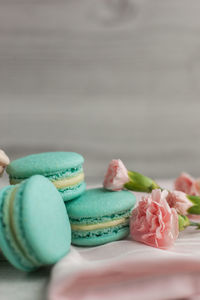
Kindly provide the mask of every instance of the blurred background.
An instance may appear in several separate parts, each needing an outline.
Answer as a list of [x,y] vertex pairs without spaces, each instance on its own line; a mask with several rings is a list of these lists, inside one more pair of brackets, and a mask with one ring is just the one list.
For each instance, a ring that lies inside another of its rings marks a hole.
[[85,170],[89,184],[101,183],[108,163],[113,158],[121,158],[128,168],[156,178],[175,178],[183,169],[195,176],[200,176],[200,83],[200,2],[196,0],[69,0],[0,0],[0,148],[4,149],[11,159],[37,152],[48,151],[73,151],[81,153],[85,158]]

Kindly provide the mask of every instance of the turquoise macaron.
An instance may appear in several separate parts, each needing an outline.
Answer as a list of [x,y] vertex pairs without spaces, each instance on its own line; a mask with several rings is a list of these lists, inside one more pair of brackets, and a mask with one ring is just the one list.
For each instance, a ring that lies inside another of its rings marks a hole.
[[7,186],[0,190],[0,248],[5,256],[12,265],[18,269],[25,271],[32,271],[42,266],[54,264],[65,255],[69,252],[71,241],[71,230],[69,220],[64,202],[60,194],[52,183],[44,177],[39,175],[35,175],[24,181],[20,184],[12,186]]
[[12,184],[16,184],[28,178],[33,175],[42,175],[48,178],[54,184],[61,194],[64,201],[71,200],[81,195],[85,191],[86,185],[84,179],[83,165],[84,159],[80,154],[73,152],[47,152],[45,153],[33,154],[28,156],[17,159],[11,162],[8,166],[6,170],[9,175],[11,185]]
[[72,244],[80,246],[95,246],[122,239],[129,234],[129,218],[132,210],[136,202],[136,197],[130,191],[121,191],[115,192],[106,190],[102,188],[96,188],[94,189],[89,189],[80,197],[70,202],[66,202],[66,206],[72,230]]

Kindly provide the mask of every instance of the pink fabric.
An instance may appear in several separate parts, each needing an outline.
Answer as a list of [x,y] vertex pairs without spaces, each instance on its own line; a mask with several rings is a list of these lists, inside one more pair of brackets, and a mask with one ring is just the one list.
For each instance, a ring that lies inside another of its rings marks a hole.
[[[98,300],[102,299],[117,300],[130,300],[134,299],[147,300],[153,300],[186,299],[195,300],[200,299],[200,232],[193,228],[189,228],[179,234],[179,238],[175,241],[175,246],[167,250],[163,250],[155,248],[133,241],[129,238],[119,241],[96,247],[87,248],[75,247],[72,246],[70,253],[54,266],[48,290],[48,300]],[[171,189],[172,184],[168,182],[160,182],[160,185]],[[141,194],[137,193],[137,198],[141,198]]]
[[170,208],[168,203],[166,199],[168,195],[168,191],[166,190],[162,191],[158,189],[159,190],[153,190],[151,194],[145,196],[140,200],[138,205],[133,211],[130,220],[130,232],[133,239],[153,247],[161,248],[162,249],[166,249],[172,246],[177,238],[179,233],[178,215],[175,208]]

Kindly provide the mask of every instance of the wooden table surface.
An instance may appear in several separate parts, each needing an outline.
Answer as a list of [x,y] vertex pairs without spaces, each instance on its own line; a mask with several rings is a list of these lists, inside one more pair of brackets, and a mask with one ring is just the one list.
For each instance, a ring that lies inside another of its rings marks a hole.
[[[200,0],[79,0],[75,1],[49,0],[0,0],[0,147],[7,151],[12,159],[34,152],[63,150],[81,152],[84,156],[86,177],[88,184],[101,183],[108,162],[113,158],[121,158],[129,169],[133,169],[157,178],[171,178],[177,176],[183,169],[196,176],[200,176],[200,140],[199,136],[200,118]],[[15,299],[43,299],[47,274],[30,276],[20,275],[4,262],[0,268],[0,292],[5,300],[11,299],[11,294],[15,292]],[[27,295],[29,289],[35,292]]]

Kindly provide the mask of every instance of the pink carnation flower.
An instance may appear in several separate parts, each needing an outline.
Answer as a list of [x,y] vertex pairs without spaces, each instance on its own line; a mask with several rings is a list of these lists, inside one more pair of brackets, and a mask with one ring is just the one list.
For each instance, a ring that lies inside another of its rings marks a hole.
[[174,185],[174,189],[178,191],[181,191],[187,194],[192,195],[199,196],[200,194],[200,180],[195,180],[193,177],[186,173],[181,173],[181,175],[175,180]]
[[157,189],[158,190],[153,190],[151,194],[142,198],[137,207],[133,210],[132,215],[130,219],[130,230],[132,238],[137,241],[141,242],[150,246],[159,248],[166,249],[172,246],[177,238],[179,233],[178,216],[177,212],[174,208],[170,208],[166,200],[168,193],[166,190],[162,191]]
[[171,191],[173,192],[169,192],[167,197],[166,199],[168,203],[171,208],[175,208],[177,212],[178,213],[182,215],[186,215],[188,214],[187,210],[194,205],[193,204],[189,199],[188,199],[186,194],[184,192],[178,191]]
[[103,185],[105,189],[116,191],[123,189],[124,184],[130,181],[129,177],[128,176],[128,172],[122,161],[119,159],[113,159],[110,163],[108,167],[108,169],[106,175],[105,174]]

